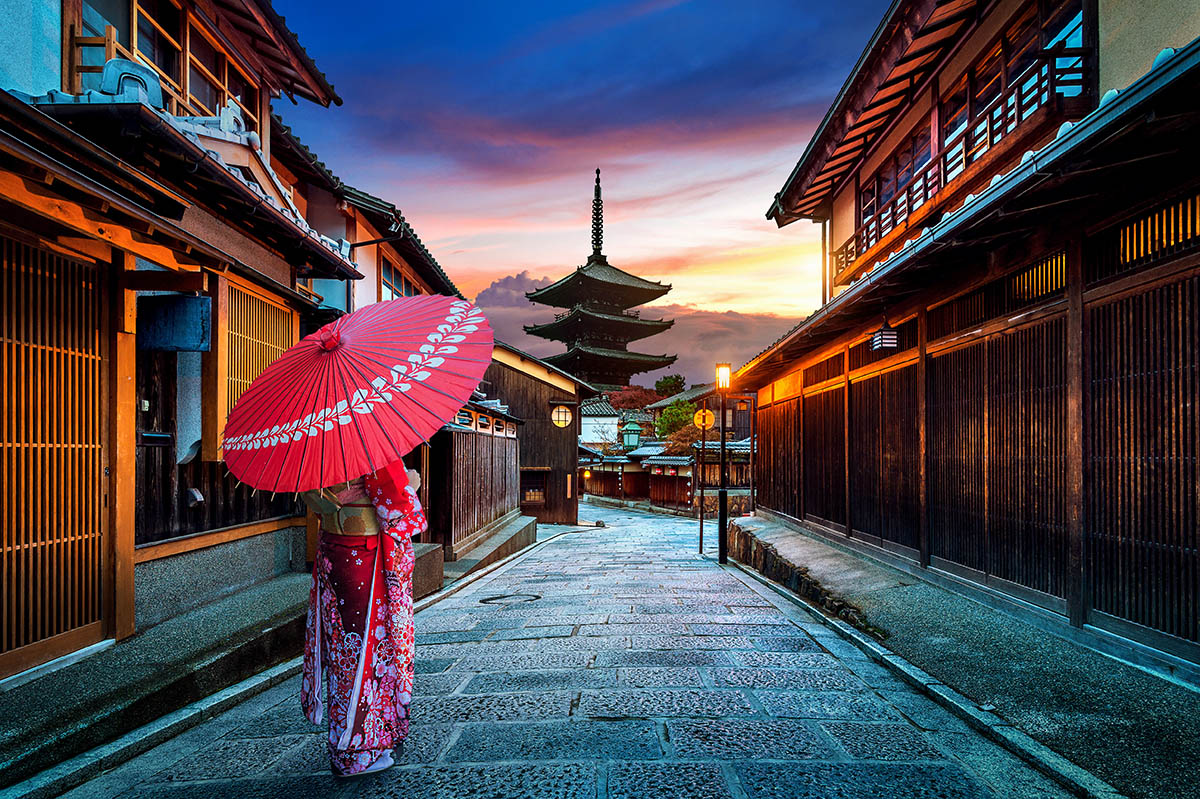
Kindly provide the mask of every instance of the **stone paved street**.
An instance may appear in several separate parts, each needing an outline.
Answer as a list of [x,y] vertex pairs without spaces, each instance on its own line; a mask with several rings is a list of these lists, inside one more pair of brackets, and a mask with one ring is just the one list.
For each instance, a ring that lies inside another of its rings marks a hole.
[[68,796],[255,797],[345,796],[448,799],[726,797],[754,799],[902,799],[906,797],[1065,797],[1054,784],[879,667],[780,597],[697,554],[695,521],[584,507],[585,518],[603,518],[608,527],[568,533],[418,615],[417,681],[412,733],[396,769],[348,782],[329,777],[323,737],[299,712],[296,680],[274,688],[71,792]]

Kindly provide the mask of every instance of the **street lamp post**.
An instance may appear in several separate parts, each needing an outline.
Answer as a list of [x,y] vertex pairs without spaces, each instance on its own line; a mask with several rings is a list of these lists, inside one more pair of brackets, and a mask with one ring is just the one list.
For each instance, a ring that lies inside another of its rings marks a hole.
[[718,562],[722,564],[727,563],[728,557],[728,491],[726,467],[726,407],[727,395],[730,387],[731,367],[727,362],[716,365],[716,382],[720,397],[720,473],[720,485],[718,495]]

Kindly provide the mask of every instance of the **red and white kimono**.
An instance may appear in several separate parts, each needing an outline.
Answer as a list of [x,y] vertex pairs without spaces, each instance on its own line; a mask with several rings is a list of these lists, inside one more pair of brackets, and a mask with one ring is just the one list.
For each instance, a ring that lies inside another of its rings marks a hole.
[[408,732],[408,711],[414,683],[414,649],[412,579],[414,558],[411,538],[428,526],[415,490],[409,485],[403,464],[399,462],[350,485],[337,498],[345,507],[373,505],[379,524],[379,534],[352,536],[322,532],[315,562],[307,622],[301,693],[302,709],[315,725],[322,721],[321,681],[326,682],[328,697],[328,746],[333,769],[344,776],[361,772],[387,751],[402,742]]

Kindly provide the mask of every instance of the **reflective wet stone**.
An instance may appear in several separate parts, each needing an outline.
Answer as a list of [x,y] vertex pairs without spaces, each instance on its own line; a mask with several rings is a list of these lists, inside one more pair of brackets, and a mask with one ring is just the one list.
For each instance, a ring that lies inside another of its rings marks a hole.
[[463,683],[465,676],[459,672],[452,672],[448,673],[416,675],[413,692],[416,696],[439,695],[453,693],[456,688]]
[[866,686],[857,677],[844,671],[812,670],[793,670],[750,668],[715,668],[710,671],[714,684],[718,685],[783,690],[843,690],[848,691],[865,690]]
[[697,687],[704,685],[698,669],[687,667],[643,667],[617,669],[617,684],[622,687],[637,688],[666,687]]
[[523,765],[487,765],[426,767],[393,769],[376,779],[366,778],[355,783],[353,796],[365,799],[494,799],[594,799],[596,792],[596,769],[589,765]]
[[633,636],[632,641],[632,649],[722,650],[749,649],[754,645],[748,638],[737,636],[660,636]]
[[415,673],[420,674],[429,674],[443,672],[451,666],[455,662],[456,658],[421,658],[416,660],[415,665]]
[[239,727],[227,737],[234,738],[267,737],[286,735],[299,735],[310,734],[321,731],[324,727],[312,724],[303,713],[298,696],[290,701],[280,703]]
[[712,764],[678,763],[665,764],[657,763],[613,763],[607,771],[608,799],[717,799],[728,799],[732,796],[719,766]]
[[287,735],[267,738],[226,738],[215,741],[194,754],[179,761],[155,775],[155,779],[166,781],[183,781],[252,775],[267,770],[287,753],[301,745],[312,736],[298,735]]
[[781,718],[834,719],[892,721],[902,718],[896,710],[867,692],[811,692],[755,690],[755,694],[769,715]]
[[596,655],[595,665],[599,667],[618,666],[699,666],[728,665],[730,661],[727,653],[714,651],[665,651],[655,651],[601,652]]
[[794,636],[797,630],[789,621],[788,625],[751,623],[737,624],[695,623],[687,625],[689,631],[695,635],[725,635],[760,636]]
[[761,651],[780,652],[822,652],[821,647],[811,638],[807,636],[780,636],[776,637],[754,638],[754,646]]
[[624,758],[629,759],[658,759],[662,753],[654,723],[646,721],[591,722],[560,721],[516,724],[488,724],[476,725],[465,731],[447,753],[445,759],[450,762],[467,762],[517,760],[579,760]]
[[579,627],[579,635],[588,636],[616,636],[639,635],[684,635],[687,631],[683,623],[665,623],[602,624],[598,625],[583,625]]
[[741,651],[733,653],[733,658],[741,665],[745,667],[804,669],[841,669],[841,664],[833,656],[818,652],[782,652]]
[[489,655],[466,657],[454,669],[462,671],[513,671],[539,669],[551,669],[568,667],[583,668],[590,664],[594,656],[591,652],[556,652],[548,653]]
[[575,696],[571,691],[539,694],[519,693],[507,694],[435,697],[427,698],[415,697],[411,706],[411,717],[414,723],[463,722],[505,720],[521,720],[560,717],[565,717],[569,714],[572,701]]
[[494,631],[488,640],[492,641],[559,637],[570,636],[574,630],[574,626],[567,624],[554,625],[531,628],[527,627],[504,629]]
[[721,718],[756,715],[755,709],[741,692],[728,691],[664,689],[660,690],[622,691],[603,691],[585,692],[580,699],[578,714],[586,717],[615,718],[696,717]]
[[748,799],[992,799],[993,794],[955,766],[860,763],[810,764],[740,763],[734,767]]
[[668,736],[678,758],[695,759],[713,758],[727,760],[766,758],[782,760],[797,759],[828,759],[836,754],[834,748],[811,726],[802,722],[784,721],[717,720],[708,722],[682,721],[671,721],[667,723]]
[[546,691],[564,689],[603,688],[610,687],[616,684],[616,670],[577,670],[551,670],[520,672],[488,673],[475,675],[463,690],[463,694],[485,694],[528,691]]
[[934,760],[945,760],[944,755],[932,745],[924,735],[906,724],[844,722],[830,721],[821,723],[822,728],[854,759],[897,761]]

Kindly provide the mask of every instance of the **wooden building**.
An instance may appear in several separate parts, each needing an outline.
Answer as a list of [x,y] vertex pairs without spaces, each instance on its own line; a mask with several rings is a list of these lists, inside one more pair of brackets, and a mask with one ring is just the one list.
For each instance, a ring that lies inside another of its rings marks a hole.
[[669,366],[677,356],[656,356],[628,350],[628,344],[669,329],[674,322],[661,319],[643,319],[634,307],[661,297],[670,290],[670,286],[642,279],[610,265],[602,252],[603,224],[600,173],[597,169],[592,218],[592,252],[585,264],[557,282],[526,294],[533,302],[566,309],[551,322],[526,326],[528,334],[566,343],[567,351],[543,359],[599,388],[628,386],[632,375]]
[[[656,422],[667,408],[676,402],[692,403],[697,409],[707,409],[719,415],[720,397],[715,390],[715,383],[699,385],[647,405],[646,410],[652,414]],[[752,418],[753,413],[748,401],[731,399],[727,404],[725,426],[731,436],[736,440],[747,439],[751,436]],[[715,420],[716,427],[720,427],[719,420]]]
[[221,429],[228,410],[255,375],[294,340],[318,304],[301,288],[308,278],[342,281],[359,277],[345,242],[322,235],[307,223],[271,164],[272,127],[268,103],[283,93],[325,105],[341,101],[269,5],[255,1],[85,3],[54,4],[60,27],[5,25],[0,37],[0,74],[8,83],[0,95],[0,298],[6,404],[0,502],[8,510],[0,535],[0,677],[111,638],[123,638],[157,621],[288,569],[304,569],[304,526],[293,498],[253,492],[229,479],[220,460]]
[[758,507],[923,575],[1017,608],[1035,604],[1071,637],[1133,656],[1123,638],[1151,645],[1160,664],[1200,660],[1200,499],[1197,466],[1200,352],[1200,171],[1197,167],[1200,9],[1187,2],[902,0],[894,4],[768,212],[780,226],[805,218],[822,225],[825,300],[819,310],[738,371],[735,385],[759,391]]
[[581,488],[577,481],[581,422],[580,407],[582,402],[596,394],[595,389],[554,366],[503,343],[497,342],[492,363],[481,382],[486,391],[504,399],[510,411],[523,421],[517,430],[520,448],[520,507],[523,514],[537,518],[540,523],[576,524],[578,520],[578,501]]

